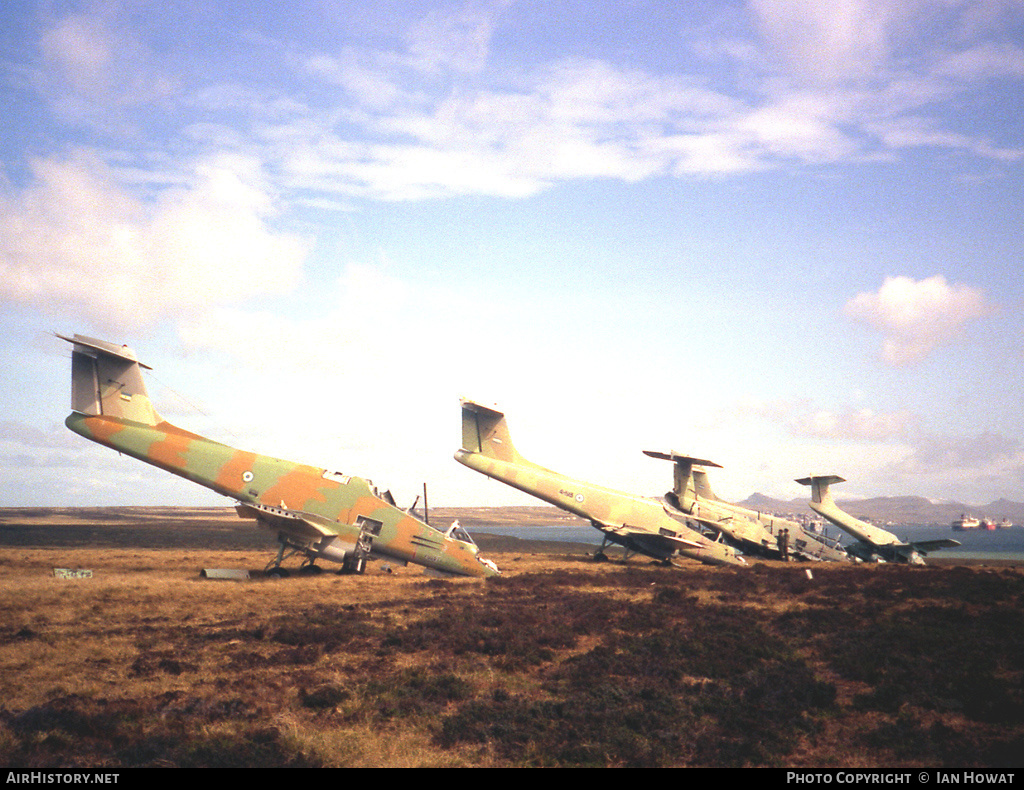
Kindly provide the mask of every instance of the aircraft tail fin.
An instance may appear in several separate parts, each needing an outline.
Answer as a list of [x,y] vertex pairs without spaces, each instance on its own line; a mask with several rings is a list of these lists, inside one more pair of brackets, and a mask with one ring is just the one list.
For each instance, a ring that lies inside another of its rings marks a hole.
[[73,344],[72,365],[72,410],[90,416],[105,416],[155,426],[163,421],[149,398],[142,375],[142,368],[151,369],[139,361],[131,348],[76,334],[70,338],[57,334],[60,338]]
[[812,502],[827,506],[836,506],[830,490],[830,484],[845,482],[844,478],[834,475],[828,475],[826,476],[811,476],[796,480],[799,484],[811,486],[812,490]]
[[462,449],[499,460],[514,463],[522,463],[523,459],[516,450],[512,442],[504,413],[464,398],[461,402],[462,410]]
[[722,468],[719,464],[703,459],[678,454],[674,452],[667,453],[645,450],[644,454],[650,457],[674,462],[673,492],[684,510],[688,510],[696,497],[701,497],[707,499],[717,499],[710,487],[706,472],[693,467],[708,467]]
[[862,560],[869,560],[883,558],[887,561],[902,561],[916,565],[923,564],[922,555],[937,548],[953,546],[956,542],[950,540],[906,542],[887,530],[855,517],[838,507],[834,501],[829,486],[834,483],[844,482],[844,477],[832,476],[812,476],[795,481],[812,487],[811,509],[855,538],[859,542],[847,546],[847,551]]
[[712,501],[719,501],[719,499],[712,489],[708,477],[707,472],[701,469],[694,469],[692,473],[695,492],[697,497]]

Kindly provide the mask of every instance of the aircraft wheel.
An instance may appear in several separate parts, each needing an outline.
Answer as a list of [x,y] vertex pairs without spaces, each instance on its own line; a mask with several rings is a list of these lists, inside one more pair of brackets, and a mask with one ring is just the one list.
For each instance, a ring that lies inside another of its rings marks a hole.
[[607,555],[602,551],[597,551],[594,556],[594,560],[597,562],[605,562],[609,559]]
[[301,567],[299,572],[305,575],[318,575],[324,572],[323,568],[314,564],[310,564]]
[[266,575],[272,578],[286,578],[291,574],[288,570],[282,567],[278,566],[268,570]]

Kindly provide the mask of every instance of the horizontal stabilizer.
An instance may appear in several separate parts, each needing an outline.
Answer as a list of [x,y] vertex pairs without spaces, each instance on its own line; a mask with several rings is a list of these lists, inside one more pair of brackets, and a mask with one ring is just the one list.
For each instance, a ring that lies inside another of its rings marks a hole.
[[494,408],[490,407],[469,399],[464,398],[460,401],[462,408],[472,412],[486,415],[497,418],[504,417],[504,413]]
[[812,476],[796,480],[797,483],[812,487],[812,502],[830,505],[834,504],[829,488],[833,484],[845,482],[845,478],[836,475]]
[[77,334],[70,338],[56,332],[57,337],[74,344],[75,351],[87,353],[94,357],[98,354],[106,355],[137,364],[148,370],[152,370],[152,368],[138,360],[133,350],[126,345],[120,345]]
[[814,485],[817,482],[829,485],[844,482],[847,480],[837,475],[826,475],[824,476],[811,476],[796,480],[800,484],[810,486]]
[[708,466],[722,469],[721,465],[711,461],[683,455],[673,452],[665,453],[656,451],[644,450],[643,453],[650,457],[682,464],[688,464],[694,466]]
[[679,454],[673,451],[667,453],[648,450],[643,450],[644,454],[650,457],[673,462],[673,493],[677,499],[677,506],[687,513],[692,512],[696,496],[701,496],[713,500],[717,500],[709,485],[706,473],[694,467],[708,467],[723,468],[718,464],[712,461]]

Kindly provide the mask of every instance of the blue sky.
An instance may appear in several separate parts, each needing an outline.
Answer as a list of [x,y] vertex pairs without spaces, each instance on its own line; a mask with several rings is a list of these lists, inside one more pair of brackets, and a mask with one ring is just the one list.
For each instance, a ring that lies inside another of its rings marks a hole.
[[1018,0],[882,0],[709,2],[695,5],[634,1],[365,2],[14,2],[0,6],[0,76],[6,113],[0,136],[0,505],[217,504],[216,495],[85,442],[62,427],[69,400],[69,348],[50,334],[76,332],[130,345],[154,370],[149,392],[170,421],[237,446],[370,477],[410,502],[426,480],[435,505],[526,504],[533,500],[457,465],[460,396],[502,406],[522,454],[559,471],[644,494],[659,495],[670,486],[670,469],[640,450],[677,450],[717,461],[712,482],[720,496],[739,500],[756,491],[788,499],[805,493],[793,480],[810,473],[843,475],[845,496],[913,495],[983,504],[1002,497],[1024,501],[1021,242],[1024,225],[1024,9]]

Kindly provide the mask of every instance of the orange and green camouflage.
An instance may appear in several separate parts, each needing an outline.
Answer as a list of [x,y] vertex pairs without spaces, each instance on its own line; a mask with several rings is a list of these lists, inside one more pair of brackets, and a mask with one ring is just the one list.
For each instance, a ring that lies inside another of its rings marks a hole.
[[141,371],[145,367],[130,348],[76,334],[71,338],[57,335],[72,344],[72,412],[65,421],[68,428],[84,437],[234,499],[239,515],[277,532],[281,550],[268,567],[269,574],[287,575],[281,561],[297,553],[305,557],[304,569],[315,571],[317,558],[341,563],[347,571],[362,572],[368,559],[383,558],[399,564],[414,563],[441,574],[487,577],[500,573],[494,563],[479,556],[479,548],[456,522],[444,533],[395,506],[388,491],[381,495],[369,480],[237,449],[171,425],[157,413],[147,394]]
[[565,476],[526,460],[517,451],[512,443],[504,413],[469,400],[462,400],[462,446],[455,454],[456,460],[472,469],[588,520],[604,534],[604,542],[597,556],[604,557],[603,548],[609,541],[623,546],[627,553],[640,553],[667,562],[678,556],[686,556],[708,564],[745,566],[747,562],[735,548],[720,539],[713,539],[690,527],[684,514],[674,514],[663,502],[595,485]]

